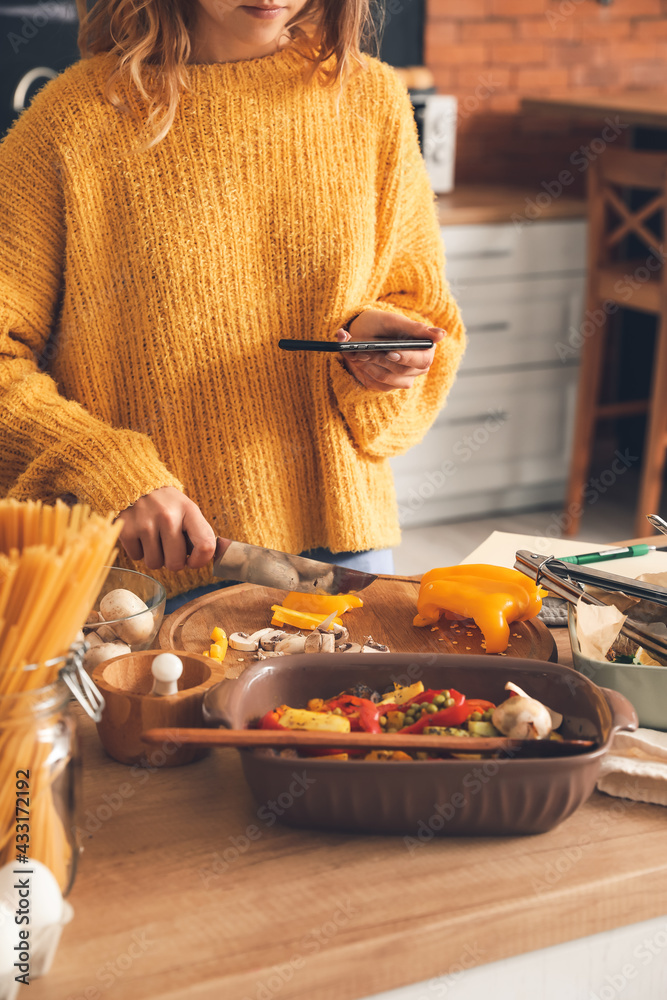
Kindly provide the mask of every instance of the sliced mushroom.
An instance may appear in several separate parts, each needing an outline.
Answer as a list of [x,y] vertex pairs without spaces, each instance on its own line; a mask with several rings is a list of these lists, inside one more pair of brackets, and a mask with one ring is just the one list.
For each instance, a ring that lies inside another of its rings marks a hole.
[[259,660],[263,660],[279,656],[286,655],[282,652],[277,652],[273,650],[268,652],[263,650],[261,646],[251,659]]
[[275,649],[275,653],[304,653],[306,638],[299,633],[287,635],[287,636],[276,644]]
[[316,630],[306,635],[304,643],[304,653],[318,653],[321,651],[322,643],[325,635],[318,630]]
[[265,651],[270,651],[274,650],[277,643],[287,637],[288,633],[283,630],[271,629],[269,633],[261,637],[260,644],[261,649]]
[[371,652],[376,653],[386,653],[390,651],[388,646],[374,641],[370,635],[364,639],[364,644],[361,651],[365,653]]
[[323,634],[330,635],[332,634],[334,638],[336,647],[345,642],[349,639],[349,631],[345,626],[332,622],[330,629],[324,630],[322,626],[318,626],[318,631],[322,632]]
[[331,653],[335,652],[335,637],[333,633],[326,633],[321,635],[320,652],[325,653]]
[[273,628],[265,628],[250,634],[243,632],[238,632],[232,633],[229,637],[229,646],[234,650],[254,652],[258,650],[262,638],[275,631]]
[[362,650],[361,644],[353,642],[343,642],[336,647],[338,652],[345,653],[360,653]]

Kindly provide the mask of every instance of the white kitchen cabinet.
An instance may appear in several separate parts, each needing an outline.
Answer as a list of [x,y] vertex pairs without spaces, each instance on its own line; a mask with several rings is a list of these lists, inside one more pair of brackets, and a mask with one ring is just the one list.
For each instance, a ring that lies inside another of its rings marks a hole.
[[585,281],[586,223],[582,219],[537,222],[520,230],[512,224],[442,226],[447,258],[447,277],[459,302],[468,333],[469,347],[446,406],[423,441],[404,455],[392,460],[401,522],[406,527],[562,501],[567,476],[576,391],[577,363],[568,339],[581,322]]

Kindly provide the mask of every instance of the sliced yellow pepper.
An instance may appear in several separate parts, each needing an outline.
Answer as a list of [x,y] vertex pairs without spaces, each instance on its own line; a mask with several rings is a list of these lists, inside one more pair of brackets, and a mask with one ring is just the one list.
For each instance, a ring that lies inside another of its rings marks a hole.
[[436,568],[422,577],[418,599],[418,613],[414,620],[414,625],[422,627],[436,624],[443,612],[473,619],[483,633],[488,654],[504,652],[509,644],[509,624],[514,621],[524,621],[539,613],[545,591],[518,570],[481,564]]
[[282,607],[302,612],[328,615],[335,611],[340,615],[351,608],[363,606],[363,600],[354,594],[327,595],[308,594],[297,592],[290,592],[284,600]]
[[[290,609],[280,605],[274,605],[270,608],[274,613],[271,623],[273,625],[279,626],[287,624],[292,625],[300,629],[307,629],[312,630],[317,628],[327,618],[331,612],[324,614],[306,613]],[[342,625],[341,619],[337,617],[333,620],[337,625]]]
[[225,631],[221,628],[216,626],[212,631],[210,637],[212,641],[209,651],[209,656],[219,662],[224,661],[228,647],[228,639]]
[[280,726],[291,729],[311,731],[350,732],[350,721],[347,717],[331,713],[313,712],[300,709],[287,708],[279,717]]
[[384,696],[379,703],[380,705],[389,704],[401,705],[425,691],[423,682],[419,681],[406,687],[402,687],[396,685],[395,690]]

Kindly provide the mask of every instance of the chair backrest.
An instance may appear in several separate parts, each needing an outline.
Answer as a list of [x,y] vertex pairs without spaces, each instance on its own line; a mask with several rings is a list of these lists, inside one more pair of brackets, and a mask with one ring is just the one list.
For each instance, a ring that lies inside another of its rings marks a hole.
[[[601,263],[610,259],[610,253],[626,237],[632,234],[640,240],[660,261],[664,263],[664,240],[667,235],[667,154],[632,150],[608,148],[589,167],[589,214],[591,225],[591,239],[597,247],[596,257]],[[623,195],[623,188],[656,192],[654,197],[647,199],[638,209],[629,205]],[[662,213],[662,239],[646,225],[656,213]]]

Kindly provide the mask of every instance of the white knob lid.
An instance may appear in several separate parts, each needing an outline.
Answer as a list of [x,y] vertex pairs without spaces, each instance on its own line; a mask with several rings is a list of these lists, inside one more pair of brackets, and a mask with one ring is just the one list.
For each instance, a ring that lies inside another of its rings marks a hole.
[[155,679],[162,682],[175,682],[180,678],[183,672],[183,665],[181,659],[173,653],[162,653],[155,657],[152,662],[151,669],[152,674]]

